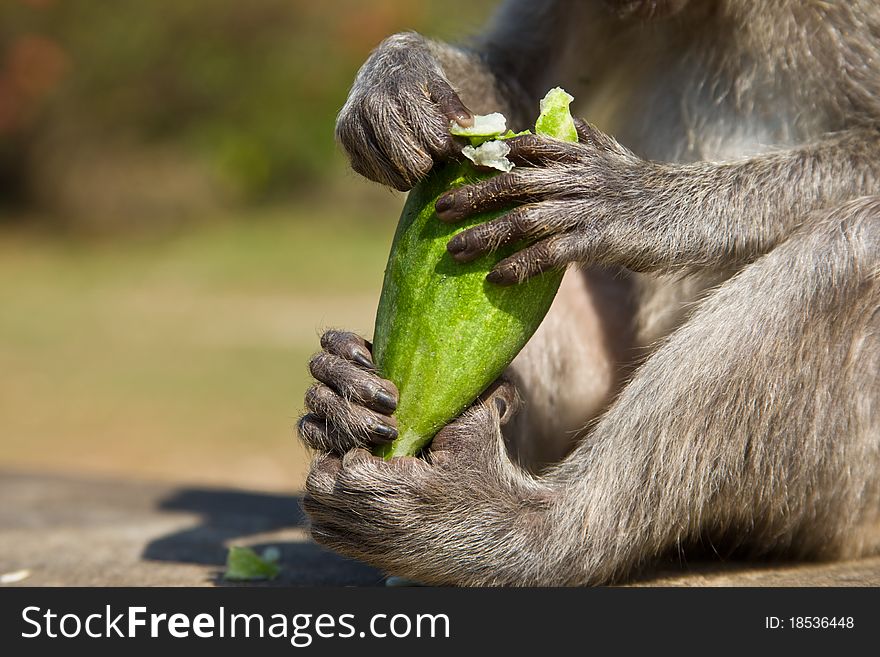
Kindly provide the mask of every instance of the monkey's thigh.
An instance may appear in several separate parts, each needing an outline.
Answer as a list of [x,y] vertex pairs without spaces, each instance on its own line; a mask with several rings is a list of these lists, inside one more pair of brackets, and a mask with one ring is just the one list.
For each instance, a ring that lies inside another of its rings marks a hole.
[[880,198],[861,198],[824,214],[717,288],[642,366],[580,448],[588,464],[583,496],[601,501],[602,513],[590,514],[595,532],[619,533],[621,524],[642,528],[640,534],[660,551],[693,538],[730,537],[757,551],[833,557],[865,551],[877,524],[880,494],[880,300]]

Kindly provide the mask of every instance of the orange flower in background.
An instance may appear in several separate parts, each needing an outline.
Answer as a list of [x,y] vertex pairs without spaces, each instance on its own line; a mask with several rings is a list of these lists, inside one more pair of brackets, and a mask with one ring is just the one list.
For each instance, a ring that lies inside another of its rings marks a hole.
[[24,126],[37,110],[41,101],[58,85],[70,67],[70,60],[63,48],[56,42],[41,35],[25,34],[14,39],[3,55],[0,71],[0,133],[10,133]]
[[361,58],[387,36],[404,29],[413,29],[419,25],[424,11],[418,3],[402,2],[395,0],[383,0],[351,7],[349,11],[339,13],[336,27],[338,34],[337,43],[353,57]]

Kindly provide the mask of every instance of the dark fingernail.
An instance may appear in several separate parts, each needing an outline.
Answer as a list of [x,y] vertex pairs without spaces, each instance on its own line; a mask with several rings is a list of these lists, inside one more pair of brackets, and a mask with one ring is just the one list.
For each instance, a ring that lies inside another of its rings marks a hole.
[[454,113],[454,119],[460,126],[465,127],[469,127],[473,126],[474,120],[473,115],[468,112],[464,110],[459,110]]
[[362,366],[374,370],[375,366],[368,354],[360,347],[356,347],[352,349],[352,360]]
[[451,209],[454,205],[454,194],[445,194],[438,199],[435,204],[435,208],[436,212],[440,213],[445,212]]
[[502,417],[507,413],[507,404],[505,400],[497,396],[494,401],[495,401],[495,405],[500,417]]
[[451,240],[447,245],[447,250],[454,260],[458,262],[465,263],[470,261],[477,257],[479,253],[468,248],[467,240],[465,238],[459,239],[456,237]]
[[390,442],[397,438],[398,434],[397,429],[381,422],[377,422],[372,428],[372,432],[389,442]]
[[460,234],[452,238],[447,245],[447,250],[451,255],[455,255],[461,253],[467,249],[467,239]]
[[486,280],[491,283],[496,284],[504,284],[504,276],[496,269],[494,269],[486,275]]
[[393,412],[397,406],[397,402],[394,397],[387,392],[383,390],[376,391],[375,398],[377,402],[378,402],[388,410]]

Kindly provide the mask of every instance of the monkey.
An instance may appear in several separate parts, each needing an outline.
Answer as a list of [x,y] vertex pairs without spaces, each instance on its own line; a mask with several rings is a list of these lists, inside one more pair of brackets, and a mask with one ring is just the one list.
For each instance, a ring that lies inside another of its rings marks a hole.
[[309,368],[315,380],[297,428],[304,443],[316,451],[303,502],[315,540],[343,554],[423,584],[478,586],[581,586],[622,582],[670,556],[708,551],[748,558],[843,559],[877,552],[880,515],[880,5],[870,0],[831,2],[788,0],[507,0],[497,8],[485,31],[464,45],[449,45],[409,31],[386,38],[366,60],[337,119],[336,136],[356,173],[399,190],[408,190],[438,163],[458,157],[449,121],[468,124],[476,113],[503,112],[517,130],[527,126],[539,97],[558,84],[576,97],[578,143],[525,134],[509,141],[514,170],[446,193],[435,204],[439,221],[454,222],[493,208],[507,213],[455,235],[446,248],[456,261],[465,262],[510,243],[522,244],[487,275],[488,285],[514,285],[550,270],[566,269],[562,285],[544,322],[504,374],[473,405],[442,429],[422,456],[381,460],[369,450],[396,437],[397,388],[377,374],[368,340],[348,331],[327,330]]

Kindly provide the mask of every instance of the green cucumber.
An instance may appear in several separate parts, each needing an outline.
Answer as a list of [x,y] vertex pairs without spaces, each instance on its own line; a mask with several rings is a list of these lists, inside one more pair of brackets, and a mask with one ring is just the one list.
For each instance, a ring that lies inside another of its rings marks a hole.
[[[375,454],[386,458],[417,454],[441,428],[467,408],[507,367],[537,329],[549,309],[563,277],[563,271],[551,271],[514,286],[503,287],[487,282],[484,277],[500,261],[524,246],[514,243],[464,265],[453,260],[446,250],[447,243],[457,233],[502,215],[506,210],[485,213],[453,225],[438,220],[434,208],[436,200],[449,189],[491,178],[495,173],[475,169],[470,163],[449,163],[438,167],[409,192],[392,244],[379,303],[373,339],[373,357],[380,375],[394,382],[401,394],[395,414],[400,435],[392,444],[376,447]],[[536,125],[537,133],[574,142],[578,138],[568,108],[572,97],[557,87],[541,101],[541,114]]]

